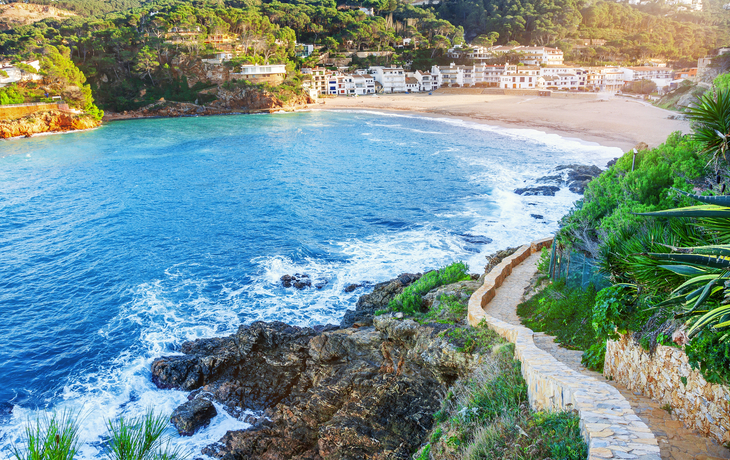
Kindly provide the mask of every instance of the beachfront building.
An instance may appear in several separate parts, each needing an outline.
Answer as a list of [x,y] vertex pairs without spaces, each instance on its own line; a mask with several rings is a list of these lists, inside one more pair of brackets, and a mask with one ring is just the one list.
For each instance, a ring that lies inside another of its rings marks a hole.
[[507,64],[505,70],[505,71],[501,78],[501,88],[506,89],[537,89],[538,79],[540,76],[540,66],[517,65]]
[[479,86],[500,88],[501,78],[505,72],[507,64],[501,65],[487,65],[483,63],[474,66],[474,85]]
[[[420,91],[425,92],[429,92],[434,90],[440,87],[440,82],[437,75],[435,75],[429,72],[423,72],[418,70],[412,73],[412,75],[419,83]],[[411,75],[411,73],[407,74]]]
[[240,65],[240,71],[236,73],[231,73],[232,78],[248,80],[257,83],[266,82],[275,85],[283,83],[286,75],[286,64],[269,64],[267,65]]
[[465,85],[466,75],[468,74],[469,81],[473,79],[473,66],[467,66],[457,65],[453,62],[448,66],[432,66],[431,74],[437,76],[441,86],[456,87],[460,87]]
[[367,95],[376,93],[375,86],[375,81],[372,75],[360,75],[356,74],[351,76],[354,84],[354,90],[356,95]]
[[402,67],[393,65],[389,67],[379,66],[373,66],[369,67],[369,73],[373,76],[374,80],[382,85],[384,94],[385,93],[406,92],[406,87],[405,72]]
[[674,80],[695,80],[697,76],[697,70],[696,66],[695,68],[688,68],[682,69],[675,71],[674,76]]
[[639,66],[637,67],[628,67],[624,68],[624,80],[627,82],[645,80],[650,80],[654,82],[659,90],[671,84],[673,80],[673,69],[665,67]]
[[623,87],[625,83],[625,74],[623,69],[618,67],[591,67],[586,69],[587,71],[587,79],[586,86],[589,91],[606,91],[615,93]]

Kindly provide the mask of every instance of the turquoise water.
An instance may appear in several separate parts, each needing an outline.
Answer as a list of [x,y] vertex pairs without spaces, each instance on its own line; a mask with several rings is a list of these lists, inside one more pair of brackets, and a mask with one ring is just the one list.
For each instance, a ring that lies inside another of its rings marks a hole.
[[[574,163],[603,165],[620,151],[529,131],[505,130],[466,122],[366,112],[320,112],[269,115],[143,120],[110,123],[97,130],[0,142],[0,311],[5,319],[0,324],[0,377],[0,414],[12,407],[12,414],[0,415],[0,446],[14,441],[24,420],[39,411],[67,408],[83,413],[84,458],[95,456],[105,417],[137,414],[152,405],[169,412],[186,399],[183,392],[156,390],[149,380],[149,365],[155,357],[173,352],[184,340],[232,333],[241,324],[259,320],[279,320],[301,325],[336,323],[368,287],[345,293],[344,288],[351,283],[380,282],[403,272],[432,269],[456,260],[466,260],[476,273],[483,267],[485,254],[550,234],[577,196],[564,188],[554,197],[522,197],[511,192],[562,164]],[[222,412],[210,427],[184,441],[194,449],[220,438],[226,430],[246,426]],[[308,273],[323,289],[286,290],[277,282],[283,274]],[[0,459],[10,455],[0,448]]]

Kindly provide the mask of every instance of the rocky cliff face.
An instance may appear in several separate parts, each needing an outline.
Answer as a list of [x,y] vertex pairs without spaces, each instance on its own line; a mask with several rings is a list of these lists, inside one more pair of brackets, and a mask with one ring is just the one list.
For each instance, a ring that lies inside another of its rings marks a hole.
[[291,95],[284,100],[275,94],[262,89],[241,87],[229,90],[219,87],[209,93],[217,96],[216,100],[206,105],[199,105],[191,103],[175,102],[162,100],[144,107],[136,111],[120,113],[107,113],[103,119],[106,121],[135,118],[158,117],[171,117],[217,115],[239,113],[268,113],[282,111],[292,111],[316,102],[306,95]]
[[0,121],[0,138],[4,139],[21,136],[30,137],[35,134],[51,132],[61,132],[65,131],[89,129],[99,126],[99,122],[86,115],[79,115],[53,110],[51,111],[34,113],[18,119],[12,120],[4,120]]
[[[248,430],[228,432],[219,442],[204,449],[205,454],[226,460],[261,459],[407,459],[425,439],[446,388],[460,376],[469,371],[480,358],[479,354],[465,353],[451,333],[458,325],[435,322],[419,323],[398,313],[373,317],[362,313],[352,327],[324,326],[303,329],[278,322],[257,322],[240,328],[236,334],[225,338],[203,339],[185,343],[182,348],[184,355],[158,358],[152,365],[153,382],[159,387],[190,390],[189,400],[210,399],[221,403],[232,416],[242,417],[242,407],[261,411],[258,416],[247,418],[254,425]],[[400,279],[379,285],[359,306],[360,311],[369,310],[372,304],[384,304],[412,281],[414,275],[402,275]]]

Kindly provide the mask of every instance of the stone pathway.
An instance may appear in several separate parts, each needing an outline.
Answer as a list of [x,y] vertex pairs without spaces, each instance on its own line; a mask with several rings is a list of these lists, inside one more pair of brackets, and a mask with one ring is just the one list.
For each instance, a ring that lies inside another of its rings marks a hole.
[[[719,445],[713,440],[704,437],[696,431],[686,429],[680,421],[673,419],[670,413],[660,407],[658,403],[639,394],[635,394],[612,381],[606,381],[619,391],[630,403],[634,411],[653,432],[659,443],[662,459],[675,460],[709,460],[730,459],[730,450]],[[513,269],[511,275],[506,278],[501,287],[496,290],[496,295],[484,309],[487,314],[506,322],[517,325],[521,324],[516,312],[517,305],[524,300],[523,294],[537,271],[537,263],[540,257],[540,252],[534,254]],[[534,338],[535,345],[571,368],[583,374],[605,380],[601,374],[586,369],[581,363],[582,352],[563,348],[554,342],[554,338],[543,333],[535,333]]]

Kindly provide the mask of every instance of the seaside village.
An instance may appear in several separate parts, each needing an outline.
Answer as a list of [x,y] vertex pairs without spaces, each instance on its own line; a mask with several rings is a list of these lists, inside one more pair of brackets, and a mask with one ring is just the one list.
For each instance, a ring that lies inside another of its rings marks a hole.
[[[469,61],[471,65],[460,65],[432,66],[430,71],[410,71],[402,65],[377,66],[355,69],[349,66],[351,59],[327,59],[326,52],[316,68],[301,68],[301,73],[306,76],[302,84],[312,98],[335,96],[361,96],[377,94],[430,92],[439,88],[494,88],[500,93],[528,92],[546,95],[554,91],[618,93],[628,83],[640,81],[652,81],[659,93],[672,89],[685,80],[698,81],[711,61],[710,57],[698,59],[698,67],[673,70],[659,60],[648,60],[641,66],[616,66],[594,67],[564,64],[563,53],[560,49],[544,46],[495,46],[491,47],[469,46],[457,46],[448,50],[447,56],[460,62]],[[286,64],[242,65],[232,69],[224,64],[234,59],[235,54],[229,50],[217,53],[214,57],[202,60],[206,68],[207,77],[216,82],[231,80],[246,80],[257,83],[265,82],[276,85],[284,81],[287,74]],[[42,78],[32,70],[38,70],[38,61],[17,63],[0,62],[0,87],[19,81]],[[298,45],[299,55],[306,58],[316,49],[316,45]],[[366,51],[353,53],[361,58],[387,56],[387,52]],[[488,63],[507,55],[518,58],[520,62],[497,64]],[[730,48],[722,48],[718,54],[730,53]]]
[[[376,66],[350,71],[345,68],[334,70],[324,67],[304,68],[301,73],[311,75],[311,80],[303,82],[312,97],[323,96],[360,96],[373,94],[430,92],[442,87],[473,87],[498,89],[500,93],[525,92],[577,91],[582,92],[619,92],[627,83],[645,80],[655,82],[658,91],[666,91],[676,86],[684,80],[696,80],[709,63],[711,58],[700,59],[696,68],[673,70],[663,62],[648,60],[643,66],[621,67],[615,66],[593,67],[566,65],[563,60],[563,53],[560,49],[543,46],[527,46],[461,47],[457,46],[448,50],[448,58],[474,62],[469,65],[460,65],[434,66],[428,71],[409,71],[402,66]],[[507,54],[519,57],[519,62],[495,65],[486,63]],[[730,49],[721,49],[720,54],[730,51]]]

